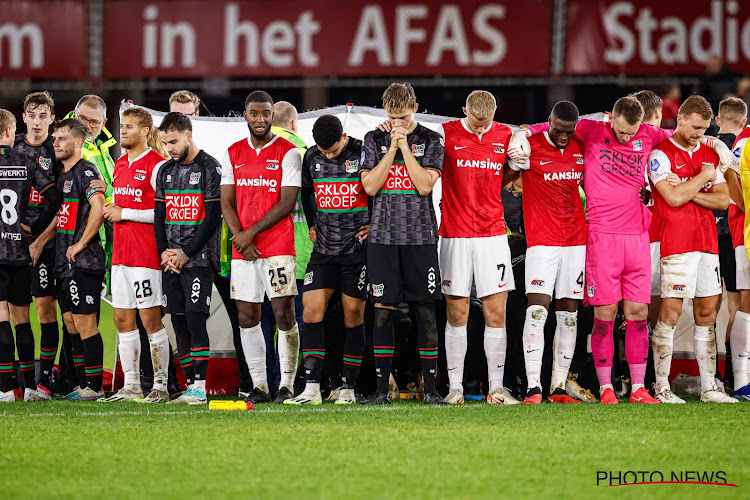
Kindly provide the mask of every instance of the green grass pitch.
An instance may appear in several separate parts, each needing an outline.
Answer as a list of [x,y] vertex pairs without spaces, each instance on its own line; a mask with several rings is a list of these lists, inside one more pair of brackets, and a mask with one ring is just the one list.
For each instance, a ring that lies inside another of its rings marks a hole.
[[[624,403],[612,408],[599,405],[554,405],[499,407],[470,402],[460,407],[426,407],[416,402],[399,402],[387,407],[339,407],[327,402],[321,407],[291,407],[265,404],[250,412],[210,412],[207,407],[59,401],[30,403],[17,402],[0,406],[2,498],[236,498],[256,496],[276,498],[601,498],[747,498],[750,494],[749,428],[750,404],[728,405],[702,404],[693,399],[686,405],[641,406]],[[597,471],[660,471],[668,476],[671,471],[725,471],[727,481],[740,486],[672,485],[596,486]]]

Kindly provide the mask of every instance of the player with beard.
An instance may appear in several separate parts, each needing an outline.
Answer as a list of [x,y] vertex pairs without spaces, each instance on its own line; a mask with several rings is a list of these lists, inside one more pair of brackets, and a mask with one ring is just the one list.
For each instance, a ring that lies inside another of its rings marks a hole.
[[231,278],[231,289],[238,308],[242,343],[247,364],[255,387],[248,400],[254,403],[270,402],[271,398],[267,375],[265,342],[260,323],[261,307],[265,294],[269,297],[278,327],[278,349],[281,373],[280,386],[274,402],[280,403],[293,397],[293,385],[297,367],[299,344],[299,333],[295,316],[294,299],[296,295],[294,231],[291,215],[301,184],[301,156],[295,145],[270,131],[274,115],[272,97],[263,91],[254,91],[246,98],[244,115],[251,136],[230,146],[222,162],[221,200],[224,218],[232,233],[233,250]]
[[[55,262],[54,242],[50,241],[45,245],[39,245],[37,241],[39,234],[32,234],[32,240],[29,250],[34,264],[31,287],[41,328],[40,349],[40,376],[37,385],[39,399],[51,399],[51,383],[50,378],[57,354],[59,342],[59,327],[57,313]],[[22,116],[27,129],[25,134],[17,134],[14,149],[31,156],[41,169],[54,181],[59,175],[61,163],[55,159],[54,146],[54,138],[49,134],[50,127],[54,121],[54,101],[49,93],[45,91],[31,93],[24,99],[24,111]],[[32,187],[24,222],[26,226],[33,226],[45,208],[47,200]]]
[[188,348],[192,366],[183,365],[189,378],[191,367],[195,378],[184,393],[169,403],[206,404],[206,378],[210,354],[210,347],[206,324],[210,311],[210,301],[213,281],[219,259],[219,229],[221,220],[220,189],[221,166],[214,158],[198,148],[193,140],[191,119],[181,113],[169,112],[160,123],[159,132],[170,158],[159,170],[156,184],[154,228],[158,252],[161,257],[165,312],[170,314],[181,354]]
[[105,396],[102,387],[103,365],[103,345],[97,318],[106,263],[103,249],[98,234],[103,221],[104,197],[101,192],[91,186],[91,181],[98,178],[97,168],[91,163],[83,159],[81,151],[87,134],[87,128],[77,119],[66,119],[59,124],[55,133],[55,157],[64,164],[56,184],[62,192],[63,201],[55,221],[56,229],[55,241],[56,257],[56,268],[59,280],[59,303],[66,328],[70,335],[72,350],[79,386],[65,397],[70,400],[94,400]]
[[[682,104],[678,113],[678,124],[674,135],[654,148],[649,157],[649,177],[655,188],[655,206],[661,221],[661,292],[662,300],[659,320],[654,328],[652,343],[656,376],[655,391],[661,403],[684,403],[671,392],[668,379],[671,365],[674,332],[682,311],[683,299],[693,298],[695,353],[700,372],[701,386],[701,402],[736,403],[737,400],[727,395],[715,385],[716,342],[714,325],[717,312],[718,297],[723,292],[719,266],[717,230],[712,210],[725,210],[729,203],[728,189],[723,176],[717,169],[720,163],[718,154],[699,143],[714,114],[707,101],[702,96],[692,95]],[[671,171],[684,181],[675,187],[664,181]]]
[[155,137],[157,133],[149,112],[142,107],[132,107],[123,111],[120,120],[120,144],[127,153],[115,162],[113,185],[113,202],[105,206],[104,217],[114,224],[113,254],[111,275],[115,325],[118,332],[118,349],[124,376],[124,386],[115,394],[101,401],[114,402],[143,399],[139,367],[141,345],[140,336],[135,315],[139,316],[148,335],[150,352],[155,374],[152,391],[143,402],[163,402],[169,398],[166,388],[169,351],[167,332],[161,320],[162,288],[159,256],[153,230],[156,180],[160,166],[166,161],[160,153],[149,146],[149,137]]
[[[0,402],[11,402],[16,400],[12,385],[12,375],[14,368],[14,342],[10,319],[12,319],[16,330],[16,344],[25,387],[24,399],[28,401],[49,399],[49,394],[37,388],[35,378],[34,339],[29,318],[29,305],[31,301],[31,260],[28,247],[28,239],[31,234],[38,234],[50,224],[61,201],[61,196],[54,183],[40,166],[37,159],[19,152],[12,148],[15,137],[16,119],[8,110],[0,110],[0,202],[1,206],[0,235],[4,243],[0,249]],[[47,195],[47,202],[30,228],[23,223],[32,185],[38,194]]]

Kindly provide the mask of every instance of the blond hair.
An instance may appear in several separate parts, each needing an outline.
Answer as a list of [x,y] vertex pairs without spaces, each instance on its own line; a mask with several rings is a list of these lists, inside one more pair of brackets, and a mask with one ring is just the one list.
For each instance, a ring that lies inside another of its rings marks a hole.
[[170,107],[173,102],[184,103],[192,103],[195,108],[195,112],[199,110],[201,101],[199,97],[194,93],[188,90],[180,90],[175,92],[171,95],[169,99],[169,103]]
[[157,152],[166,159],[168,156],[163,144],[158,133],[158,129],[154,126],[152,116],[144,107],[134,106],[127,109],[122,112],[122,117],[131,116],[137,119],[139,127],[148,128],[147,143],[150,148]]
[[10,126],[16,123],[16,119],[14,115],[9,111],[5,109],[0,109],[0,133],[4,133],[5,129]]
[[413,87],[407,82],[403,83],[393,83],[384,91],[382,98],[383,108],[388,112],[398,112],[412,110],[414,106],[417,102],[415,93]]
[[720,102],[719,107],[719,117],[722,121],[726,121],[735,125],[740,125],[743,119],[745,119],[747,115],[747,105],[743,100],[737,97],[728,97]]
[[482,90],[476,90],[471,92],[467,98],[466,103],[467,112],[480,121],[485,120],[494,116],[497,105],[496,100],[490,92]]

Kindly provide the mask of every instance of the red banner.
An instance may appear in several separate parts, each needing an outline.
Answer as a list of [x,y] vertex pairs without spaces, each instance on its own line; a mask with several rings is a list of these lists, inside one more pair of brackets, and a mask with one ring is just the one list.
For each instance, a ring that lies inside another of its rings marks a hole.
[[[158,77],[296,77],[400,75],[419,76],[455,76],[546,75],[549,71],[551,19],[551,0],[489,3],[478,0],[467,0],[450,4],[426,1],[406,4],[393,0],[371,3],[326,1],[322,0],[288,1],[278,4],[261,1],[173,1],[111,0],[104,3],[104,77],[111,80]],[[530,24],[537,28],[529,32]]]
[[35,78],[48,80],[57,79],[82,79],[88,75],[88,58],[86,0],[47,1],[0,1],[0,10],[2,17],[0,24],[0,72],[3,78]]
[[743,72],[750,66],[750,2],[734,0],[690,1],[685,2],[641,0],[620,1],[610,0],[568,0],[567,23],[566,70],[567,74],[603,74],[622,73],[630,75],[647,74],[702,74],[707,57],[718,54],[730,68]]

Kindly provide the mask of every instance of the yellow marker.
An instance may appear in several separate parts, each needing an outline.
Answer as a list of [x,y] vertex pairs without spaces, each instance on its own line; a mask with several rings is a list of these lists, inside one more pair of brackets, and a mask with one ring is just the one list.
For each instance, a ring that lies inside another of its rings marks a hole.
[[233,411],[238,410],[250,410],[255,409],[251,402],[238,401],[222,400],[212,400],[209,404],[209,409],[212,410]]

